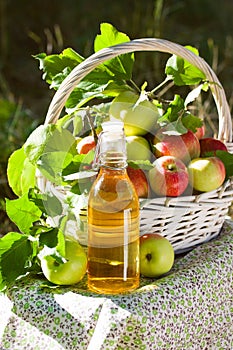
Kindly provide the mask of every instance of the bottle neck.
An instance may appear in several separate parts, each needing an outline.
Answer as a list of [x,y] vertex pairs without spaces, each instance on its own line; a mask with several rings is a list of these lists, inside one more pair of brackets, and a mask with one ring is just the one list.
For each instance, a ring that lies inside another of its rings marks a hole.
[[127,165],[127,161],[126,157],[123,153],[119,152],[105,152],[107,153],[102,153],[100,156],[99,162],[99,166],[104,168],[116,170],[122,170],[126,169]]
[[99,137],[95,155],[95,160],[94,158],[93,166],[96,170],[100,167],[117,170],[125,169],[127,166],[126,141],[122,123],[116,123],[106,122],[103,126],[103,130]]

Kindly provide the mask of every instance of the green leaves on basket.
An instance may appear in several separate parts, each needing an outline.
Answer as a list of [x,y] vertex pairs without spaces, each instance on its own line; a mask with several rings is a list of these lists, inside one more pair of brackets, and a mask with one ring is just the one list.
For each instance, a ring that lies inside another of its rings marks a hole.
[[[36,173],[36,169],[40,171],[52,184],[63,184],[69,185],[72,191],[67,199],[67,206],[71,207],[78,202],[77,194],[88,189],[81,187],[77,190],[77,181],[74,179],[65,181],[65,175],[71,168],[73,172],[78,172],[82,166],[90,166],[94,156],[94,152],[87,155],[77,155],[75,138],[69,130],[62,128],[69,125],[66,116],[59,121],[58,125],[54,125],[40,126],[32,132],[26,141],[23,147],[17,150],[10,156],[7,169],[8,181],[13,191],[19,198],[11,200],[6,199],[6,211],[8,216],[15,224],[21,233],[11,232],[0,239],[0,291],[5,289],[18,277],[22,276],[31,271],[39,271],[39,266],[37,262],[37,256],[43,247],[47,246],[53,250],[53,254],[57,256],[57,259],[61,259],[64,255],[64,234],[67,222],[73,214],[71,209],[65,212],[62,204],[60,200],[54,193],[50,192],[50,188],[42,194],[37,190]],[[72,121],[77,131],[82,127],[78,125],[79,118],[74,118]],[[11,254],[12,248],[15,253],[15,262],[14,255]],[[47,218],[50,218],[50,222],[47,222]],[[88,177],[88,170],[86,176]]]
[[67,166],[71,162],[73,157],[77,154],[76,147],[76,141],[74,137],[70,131],[66,129],[59,127],[55,125],[42,125],[33,131],[26,141],[24,145],[24,151],[26,155],[33,165],[36,165],[37,167],[44,176],[51,181],[56,184],[62,184],[62,179],[61,177],[63,168]]
[[193,115],[185,109],[185,102],[179,95],[175,95],[173,100],[168,105],[166,110],[162,116],[158,119],[158,123],[163,127],[167,126],[166,127],[166,134],[182,134],[186,133],[188,129],[195,132],[197,128],[202,126],[203,122],[200,118]]
[[17,199],[11,200],[6,199],[6,210],[9,217],[18,227],[20,231],[28,234],[33,223],[39,220],[41,216],[42,212],[41,211],[33,202],[29,200],[28,195],[29,194],[24,194],[23,196]]
[[[165,72],[174,82],[177,86],[189,85],[193,85],[198,84],[204,80],[206,78],[204,73],[187,61],[175,55],[172,55],[172,57],[168,59],[165,70]],[[198,51],[197,49],[190,46],[186,46],[187,50],[188,49],[197,55],[199,55]]]
[[[64,249],[64,234],[68,220],[74,216],[72,208],[76,208],[86,196],[81,194],[90,188],[89,174],[87,170],[81,172],[82,168],[89,167],[94,157],[94,151],[86,155],[77,155],[76,140],[72,133],[64,127],[74,126],[75,132],[79,132],[83,126],[81,117],[73,114],[72,118],[63,117],[56,125],[42,125],[36,128],[28,138],[22,148],[18,149],[10,156],[7,169],[8,181],[13,191],[19,198],[11,200],[6,199],[6,211],[8,216],[18,228],[21,233],[11,232],[0,239],[0,292],[13,283],[15,279],[39,268],[37,257],[41,249],[45,246],[53,251],[53,255],[60,261],[65,254]],[[63,200],[67,202],[63,208],[63,202],[52,192],[50,186],[43,194],[37,190],[36,170],[41,172],[45,178],[51,181],[52,185],[65,185],[71,189],[69,195]],[[76,178],[65,177],[72,172],[82,173],[82,186],[80,186]],[[15,255],[20,262],[15,269],[16,261],[13,261],[12,249],[16,250]]]
[[[95,69],[83,78],[76,88],[75,88],[66,102],[66,108],[71,109],[83,106],[89,101],[94,98],[100,98],[105,99],[108,97],[116,96],[119,92],[130,89],[125,80],[131,80],[134,60],[134,53],[131,54],[126,54],[112,59],[100,65]],[[70,48],[64,50],[60,55],[47,55],[43,53],[33,56],[40,61],[40,69],[44,71],[43,78],[49,84],[51,88],[57,89],[73,68],[81,63],[84,59],[83,57]],[[101,23],[101,33],[96,36],[94,43],[94,48],[95,52],[99,51],[100,49],[131,40],[126,34],[119,32],[110,24],[105,23]]]
[[[68,114],[85,105],[91,100],[95,98],[106,100],[106,98],[113,97],[124,91],[135,89],[140,92],[140,89],[132,79],[132,74],[135,61],[134,58],[134,53],[128,53],[111,59],[101,64],[83,78],[72,92],[67,100],[65,106]],[[185,133],[189,127],[194,132],[200,125],[200,120],[187,112],[187,105],[195,100],[201,92],[208,89],[209,84],[206,80],[205,74],[187,61],[173,54],[167,61],[165,69],[166,78],[162,83],[150,92],[148,92],[148,96],[154,98],[154,93],[166,84],[172,82],[179,86],[200,84],[190,92],[182,103],[176,98],[168,105],[163,102],[164,114],[159,121],[162,126],[174,122],[173,128],[176,127],[178,133]],[[43,53],[35,56],[40,62],[40,68],[44,72],[43,77],[50,85],[51,88],[57,89],[68,74],[85,59],[69,47],[60,54],[47,56]],[[94,38],[94,52],[115,45],[131,40],[126,34],[118,31],[115,27],[108,23],[101,23],[100,28],[100,33]],[[185,47],[195,54],[199,55],[198,49],[190,46]],[[181,115],[190,117],[180,119]]]
[[34,58],[38,59],[40,64],[39,63],[39,68],[44,71],[43,78],[47,83],[51,85],[51,88],[57,89],[63,79],[70,73],[72,69],[84,60],[84,58],[72,49],[70,48],[64,50],[61,54],[46,55],[45,53],[41,53],[37,55],[34,55]]
[[35,177],[36,167],[29,160],[26,156],[23,148],[20,148],[12,153],[10,157],[9,157],[7,170],[8,182],[13,191],[17,196],[21,196],[26,193],[27,193],[29,189],[35,187]]
[[59,128],[58,126],[53,124],[47,125],[41,125],[32,132],[26,141],[24,145],[24,149],[25,153],[31,162],[34,164],[38,163],[39,160],[42,155],[59,151],[66,153],[70,153],[75,154],[77,153],[75,147],[75,139],[71,132],[63,128]]
[[[107,47],[114,45],[119,44],[130,41],[130,38],[124,33],[120,32],[109,23],[101,23],[100,28],[101,34],[97,35],[94,42],[94,51],[96,52]],[[104,63],[103,62],[103,66],[110,70],[118,79],[125,79],[130,80],[132,76],[134,60],[134,53],[123,54]]]
[[[30,189],[36,187],[35,179],[36,173],[36,169],[38,169],[44,177],[56,185],[60,185],[69,184],[71,187],[77,184],[77,181],[73,179],[66,180],[65,176],[79,172],[83,172],[82,181],[90,176],[87,170],[91,168],[91,164],[94,158],[94,152],[90,152],[86,155],[82,154],[77,154],[76,145],[76,140],[70,131],[60,126],[67,123],[65,117],[60,121],[59,125],[42,125],[35,129],[28,138],[22,148],[14,152],[9,159],[7,172],[8,176],[8,181],[14,193],[19,197],[27,194]],[[80,195],[80,190],[78,192]]]
[[[194,101],[199,96],[202,91],[207,91],[209,86],[205,79],[206,79],[205,74],[196,67],[191,64],[187,61],[173,54],[172,57],[168,59],[167,64],[166,62],[165,72],[167,76],[165,80],[166,82],[172,80],[175,85],[179,86],[200,84],[187,95],[185,100],[180,96],[176,94],[173,100],[168,105],[163,115],[158,121],[161,127],[162,126],[168,125],[171,132],[175,130],[179,134],[185,133],[189,129],[194,132],[195,132],[197,128],[202,126],[203,124],[201,119],[191,114],[187,109],[187,105]],[[188,49],[197,55],[199,55],[198,50],[190,46],[186,46],[187,50]]]

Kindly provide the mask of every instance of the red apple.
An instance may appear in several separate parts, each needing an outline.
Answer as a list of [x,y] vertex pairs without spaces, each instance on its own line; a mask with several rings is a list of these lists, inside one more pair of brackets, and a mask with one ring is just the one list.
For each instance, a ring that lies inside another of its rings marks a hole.
[[163,134],[162,130],[155,135],[153,142],[154,146],[154,153],[157,158],[163,156],[173,156],[180,159],[187,164],[191,159],[199,157],[200,153],[200,146],[199,141],[195,134],[190,130],[186,133],[181,135],[173,135]]
[[193,189],[202,192],[208,192],[216,189],[222,185],[225,179],[226,173],[225,167],[223,162],[217,157],[208,157],[204,158],[200,158],[194,159],[190,162],[188,166],[189,178],[190,184],[192,185]]
[[201,157],[215,156],[216,155],[216,151],[219,150],[227,151],[227,148],[225,144],[221,141],[220,140],[209,137],[210,138],[204,138],[200,140],[199,139],[201,149],[200,156]]
[[205,131],[205,125],[200,126],[202,127],[197,128],[195,133],[194,133],[197,137],[199,140],[203,138],[205,134],[206,129]]
[[181,195],[186,189],[189,183],[188,171],[186,165],[179,159],[175,157],[171,156],[162,156],[153,163],[154,167],[149,171],[149,182],[152,189],[155,193],[162,196],[166,196],[175,197]]
[[135,168],[128,166],[127,168],[127,172],[129,177],[135,188],[137,194],[139,198],[147,198],[149,194],[149,186],[146,175],[145,174],[143,170],[139,168]]
[[158,234],[152,233],[150,234],[145,234],[140,237],[140,272],[143,276],[148,277],[155,278],[160,276],[170,271],[173,265],[175,256],[174,251],[172,245],[168,239]]
[[89,135],[84,137],[78,142],[77,146],[77,150],[79,154],[87,154],[90,150],[94,149],[96,145],[94,137],[91,135]]

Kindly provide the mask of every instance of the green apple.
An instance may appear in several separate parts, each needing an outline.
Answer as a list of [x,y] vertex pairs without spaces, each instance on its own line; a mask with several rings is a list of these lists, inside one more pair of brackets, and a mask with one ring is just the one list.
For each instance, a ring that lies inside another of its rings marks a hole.
[[114,118],[120,120],[124,122],[124,128],[126,136],[135,135],[143,135],[154,130],[156,126],[157,120],[159,116],[158,108],[150,101],[146,99],[140,102],[139,101],[139,95],[131,91],[124,91],[114,98],[111,104],[109,109],[110,119]]
[[158,277],[170,271],[173,265],[175,256],[173,247],[168,239],[158,234],[145,234],[140,237],[140,272],[143,276],[148,277],[155,278],[153,277]]
[[136,136],[127,136],[126,139],[127,159],[130,160],[150,160],[152,154],[151,152],[149,143],[144,137],[135,135]]
[[194,159],[190,162],[188,166],[189,180],[191,186],[197,191],[204,192],[208,192],[216,189],[222,185],[225,179],[226,173],[225,167],[223,163],[219,158],[215,157],[209,157],[205,158],[198,158]]
[[41,268],[44,275],[49,281],[55,284],[62,285],[70,285],[78,283],[82,279],[86,272],[87,268],[87,257],[85,252],[83,248],[77,241],[71,240],[65,240],[65,258],[67,261],[63,263],[58,263],[52,255],[43,254],[43,250],[41,253],[41,258],[40,256],[41,264]]

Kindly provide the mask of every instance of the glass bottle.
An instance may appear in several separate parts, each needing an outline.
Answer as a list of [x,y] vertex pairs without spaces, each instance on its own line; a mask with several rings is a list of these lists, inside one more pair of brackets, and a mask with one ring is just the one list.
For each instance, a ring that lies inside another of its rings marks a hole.
[[98,293],[113,294],[128,292],[133,290],[138,287],[140,274],[139,269],[139,203],[137,195],[126,171],[127,164],[126,145],[125,136],[122,122],[107,122],[102,125],[103,131],[99,137],[99,141],[96,150],[96,163],[99,169],[98,175],[90,191],[88,205],[88,288]]

